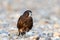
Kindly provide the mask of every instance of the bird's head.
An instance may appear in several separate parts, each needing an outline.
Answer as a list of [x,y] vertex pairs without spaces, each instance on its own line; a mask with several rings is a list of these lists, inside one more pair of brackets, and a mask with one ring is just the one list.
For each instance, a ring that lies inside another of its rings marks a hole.
[[28,16],[32,16],[32,11],[30,10],[26,10],[28,11],[25,11],[23,15],[27,17]]

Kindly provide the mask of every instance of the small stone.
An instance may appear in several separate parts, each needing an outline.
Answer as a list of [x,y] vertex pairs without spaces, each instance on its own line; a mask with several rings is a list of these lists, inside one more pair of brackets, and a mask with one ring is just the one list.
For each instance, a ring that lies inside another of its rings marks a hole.
[[34,36],[33,35],[32,40],[39,40],[39,36]]
[[50,37],[46,37],[45,40],[52,40]]
[[60,27],[60,25],[57,23],[55,23],[54,26],[55,29],[59,29]]
[[53,33],[48,33],[47,36],[49,37],[53,37]]
[[60,33],[56,32],[55,31],[53,36],[55,37],[59,37]]

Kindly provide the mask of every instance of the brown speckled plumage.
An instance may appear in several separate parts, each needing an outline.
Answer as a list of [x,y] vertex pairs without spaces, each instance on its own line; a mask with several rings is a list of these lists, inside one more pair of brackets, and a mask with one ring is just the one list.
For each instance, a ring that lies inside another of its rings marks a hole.
[[33,26],[33,20],[31,16],[29,16],[29,12],[30,12],[32,11],[28,10],[24,12],[23,15],[20,16],[17,23],[17,26],[19,34],[20,36],[20,34],[23,35],[30,30],[31,30],[31,29]]

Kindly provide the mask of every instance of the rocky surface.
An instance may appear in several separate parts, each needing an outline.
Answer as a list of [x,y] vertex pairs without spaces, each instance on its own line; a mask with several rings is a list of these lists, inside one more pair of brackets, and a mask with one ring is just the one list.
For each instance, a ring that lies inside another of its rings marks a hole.
[[[60,0],[0,0],[0,40],[60,40]],[[34,20],[33,24],[34,22],[33,27],[29,32],[27,32],[25,36],[21,38],[20,35],[18,38],[17,34],[18,36],[18,30],[16,26],[18,18],[21,16],[19,15],[22,15],[25,10],[28,10],[26,9],[32,10],[32,12],[33,22]]]

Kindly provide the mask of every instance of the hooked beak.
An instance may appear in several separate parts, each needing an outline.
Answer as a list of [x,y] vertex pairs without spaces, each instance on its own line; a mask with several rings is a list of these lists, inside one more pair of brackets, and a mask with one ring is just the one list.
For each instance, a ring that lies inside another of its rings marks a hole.
[[32,16],[32,12],[29,12],[29,16]]

